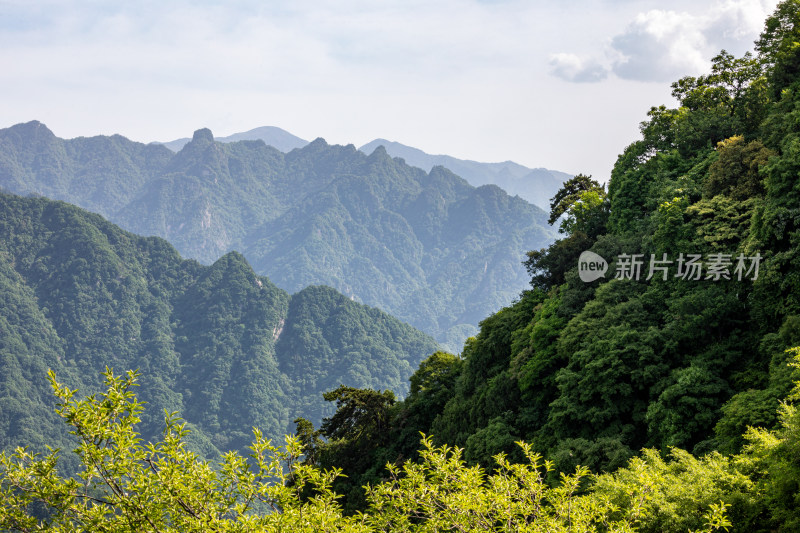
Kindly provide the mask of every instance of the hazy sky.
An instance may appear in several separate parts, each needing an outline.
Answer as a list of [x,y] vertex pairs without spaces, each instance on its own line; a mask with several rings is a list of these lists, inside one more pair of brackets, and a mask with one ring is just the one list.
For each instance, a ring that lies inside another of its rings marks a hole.
[[308,140],[323,136],[329,143],[360,145],[380,136],[428,151],[481,161],[513,160],[527,166],[588,173],[606,180],[617,155],[638,136],[638,125],[651,105],[671,104],[669,84],[680,76],[702,74],[722,47],[738,55],[751,48],[776,0],[566,0],[549,2],[514,0],[340,0],[147,2],[0,0],[0,128],[37,119],[63,138],[117,133],[141,142],[188,137],[196,128],[209,127],[219,137],[265,125],[278,126]]

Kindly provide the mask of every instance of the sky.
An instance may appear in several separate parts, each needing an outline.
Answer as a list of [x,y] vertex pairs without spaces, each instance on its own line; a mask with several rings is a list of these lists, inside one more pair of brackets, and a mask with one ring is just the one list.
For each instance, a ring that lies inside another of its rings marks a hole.
[[638,126],[651,106],[674,105],[669,84],[683,76],[707,73],[711,58],[723,48],[738,56],[750,49],[778,0],[558,0],[444,0],[140,1],[0,0],[0,129],[31,120],[43,121],[59,138],[117,134],[142,142],[174,140],[206,126],[220,137],[262,126],[277,126],[309,141],[322,136],[328,143],[361,145],[379,137],[416,147],[428,152],[487,162],[506,161],[608,179],[617,155],[639,137]]

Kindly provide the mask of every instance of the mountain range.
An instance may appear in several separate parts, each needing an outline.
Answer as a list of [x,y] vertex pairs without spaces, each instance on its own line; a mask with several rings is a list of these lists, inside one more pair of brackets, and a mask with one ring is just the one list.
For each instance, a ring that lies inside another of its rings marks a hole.
[[[573,176],[563,172],[541,168],[532,169],[511,161],[488,163],[461,159],[446,155],[431,155],[417,148],[384,139],[376,139],[358,148],[362,153],[371,154],[377,147],[382,146],[390,156],[404,159],[407,164],[429,171],[436,166],[442,166],[461,177],[475,187],[494,183],[512,195],[518,195],[527,201],[549,211],[549,202],[564,182]],[[261,140],[283,152],[287,152],[305,146],[308,142],[280,128],[272,126],[266,126],[228,136],[214,138],[219,142],[233,142],[243,140]],[[164,143],[160,143],[176,152],[185,146],[191,139],[187,137]]]
[[[300,138],[280,128],[272,126],[264,126],[242,132],[223,137],[216,137],[215,141],[229,143],[244,140],[262,140],[268,145],[278,149],[282,152],[288,152],[296,148],[301,148],[310,142]],[[185,137],[167,142],[153,144],[162,144],[174,152],[179,151],[193,139]]]
[[517,195],[529,202],[546,210],[550,209],[550,200],[567,180],[573,177],[567,173],[541,168],[532,169],[511,161],[489,163],[460,159],[446,155],[430,155],[419,149],[383,139],[376,139],[360,147],[360,151],[370,153],[382,145],[391,156],[404,159],[407,164],[429,171],[436,166],[444,167],[468,181],[472,185],[477,187],[489,184],[497,185],[511,195]]
[[161,145],[136,143],[118,135],[65,140],[57,137],[44,125],[36,121],[0,130],[0,186],[16,194],[38,194],[72,203],[100,214],[129,231],[166,238],[185,256],[209,265],[233,249],[242,253],[257,271],[288,292],[297,292],[309,285],[328,285],[356,300],[380,308],[430,334],[451,350],[457,351],[482,318],[512,301],[529,281],[522,263],[526,250],[542,248],[555,237],[543,210],[490,184],[475,188],[442,166],[434,167],[428,172],[392,157],[380,146],[368,156],[353,146],[328,145],[322,138],[286,153],[259,141],[216,142],[208,129],[200,129],[177,154]]
[[148,439],[162,428],[164,411],[181,413],[192,430],[192,443],[207,455],[245,447],[251,441],[253,425],[275,440],[294,431],[293,419],[302,416],[318,423],[334,409],[323,401],[322,393],[341,385],[392,389],[401,395],[408,391],[408,378],[421,360],[439,348],[433,339],[377,309],[359,304],[328,287],[310,286],[291,296],[254,272],[242,255],[232,251],[208,266],[182,258],[170,244],[157,237],[139,237],[73,205],[40,198],[27,198],[1,193],[0,202],[0,450],[27,444],[42,452],[44,443],[70,449],[73,445],[54,409],[46,370],[53,369],[59,380],[86,395],[101,389],[101,372],[108,366],[118,373],[137,368],[142,374],[138,396],[149,404],[143,421]]

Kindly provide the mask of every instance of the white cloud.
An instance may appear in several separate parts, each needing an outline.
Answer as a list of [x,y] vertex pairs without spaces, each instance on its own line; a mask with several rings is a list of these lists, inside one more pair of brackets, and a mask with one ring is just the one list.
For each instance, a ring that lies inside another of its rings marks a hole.
[[776,6],[776,0],[727,0],[719,3],[714,15],[708,20],[703,29],[706,39],[715,50],[725,49],[739,56],[752,48],[753,42],[763,29],[764,21],[774,10]]
[[702,19],[686,13],[677,13],[670,11],[653,10],[639,15],[624,33],[613,38],[610,47],[617,56],[613,62],[612,69],[615,74],[624,79],[632,79],[646,81],[669,81],[683,74],[695,73],[704,70],[708,63],[707,43],[702,31]]
[[598,75],[602,64],[621,79],[645,81],[670,82],[681,76],[702,73],[710,67],[710,59],[723,48],[738,56],[751,48],[763,25],[763,21],[774,9],[777,0],[719,0],[702,12],[693,12],[659,9],[654,9],[638,14],[624,30],[610,39],[600,58],[583,59],[573,54],[555,54],[553,74],[570,81],[592,81],[592,75]]
[[563,53],[559,53],[551,56],[550,64],[551,68],[551,73],[564,80],[577,83],[602,81],[608,77],[608,69],[596,61],[583,59],[573,54]]

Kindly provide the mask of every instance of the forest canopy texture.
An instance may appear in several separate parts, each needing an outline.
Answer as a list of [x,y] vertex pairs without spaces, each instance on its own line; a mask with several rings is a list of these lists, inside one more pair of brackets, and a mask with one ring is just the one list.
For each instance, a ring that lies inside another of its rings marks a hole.
[[[409,393],[402,401],[376,388],[332,387],[324,395],[337,409],[319,425],[301,418],[285,449],[270,448],[256,431],[251,470],[238,455],[227,456],[217,471],[183,452],[181,425],[169,416],[164,441],[141,450],[129,436],[141,410],[127,391],[134,376],[106,378],[107,395],[80,402],[52,376],[62,415],[77,428],[79,458],[94,457],[94,465],[117,464],[114,454],[123,453],[123,486],[95,465],[73,482],[54,479],[53,458],[33,459],[24,449],[3,457],[4,491],[17,504],[5,507],[6,525],[20,530],[37,524],[36,505],[45,505],[56,524],[113,524],[120,531],[178,526],[191,531],[202,520],[223,530],[289,527],[349,531],[685,531],[689,530],[790,531],[800,530],[800,371],[800,74],[800,0],[780,2],[752,52],[737,58],[722,50],[714,59],[709,74],[677,80],[672,86],[679,107],[654,106],[640,126],[641,137],[619,155],[607,187],[578,174],[553,198],[551,218],[562,237],[549,247],[527,254],[531,286],[515,303],[486,318],[458,355],[437,351],[424,360],[410,379]],[[210,481],[187,487],[188,493],[161,489],[162,472]],[[196,494],[208,486],[219,504],[209,511],[198,507]],[[602,273],[590,281],[582,272]]]
[[427,172],[390,157],[382,146],[368,156],[352,146],[333,146],[320,139],[285,154],[261,141],[217,142],[209,129],[201,129],[177,154],[160,145],[145,145],[117,135],[64,140],[55,136],[44,124],[34,121],[0,130],[0,186],[15,194],[36,194],[72,203],[100,214],[129,232],[164,237],[184,256],[209,265],[233,249],[245,255],[257,273],[268,277],[280,288],[294,294],[310,285],[327,285],[360,302],[378,307],[431,335],[455,352],[469,335],[476,334],[478,321],[511,301],[525,283],[524,251],[550,243],[554,237],[543,210],[491,184],[476,188],[440,165]]
[[74,445],[52,409],[46,375],[49,368],[76,389],[98,390],[102,383],[100,374],[106,367],[142,371],[140,395],[149,407],[141,429],[147,439],[159,434],[163,412],[179,411],[192,429],[192,444],[206,457],[230,450],[246,450],[254,425],[274,440],[293,430],[295,417],[304,416],[317,423],[334,410],[322,399],[322,393],[341,384],[357,387],[384,387],[402,394],[409,389],[407,380],[421,360],[438,348],[433,339],[379,310],[359,304],[329,287],[311,286],[291,296],[263,277],[257,276],[242,255],[231,251],[209,267],[180,257],[173,247],[158,237],[144,238],[125,232],[98,216],[62,202],[0,194],[0,450],[25,444],[42,453],[47,445],[69,449]]
[[[671,84],[678,108],[653,107],[640,125],[641,137],[619,155],[607,188],[584,174],[575,176],[552,198],[550,222],[558,226],[561,238],[547,248],[529,251],[526,263],[532,286],[512,305],[483,320],[479,333],[467,341],[459,357],[439,352],[424,362],[411,379],[411,392],[403,401],[376,408],[388,429],[367,440],[355,424],[347,436],[328,422],[314,441],[315,429],[305,426],[297,433],[314,445],[314,457],[319,466],[341,466],[348,477],[337,482],[352,509],[364,508],[366,493],[360,487],[385,476],[384,463],[417,459],[418,434],[430,435],[434,443],[460,447],[468,464],[493,468],[498,452],[524,462],[520,439],[553,462],[556,471],[571,472],[579,465],[606,472],[629,467],[645,448],[650,458],[690,452],[694,456],[741,453],[749,427],[778,428],[780,403],[792,389],[791,347],[800,345],[800,46],[800,2],[781,2],[752,51],[738,58],[722,50],[713,60],[709,74],[683,78]],[[759,517],[740,518],[741,531],[793,529],[765,510]],[[799,506],[797,479],[788,485],[785,504]],[[350,392],[340,411],[369,393]]]

